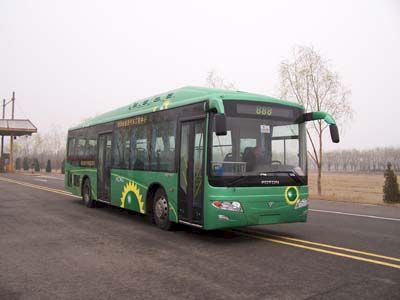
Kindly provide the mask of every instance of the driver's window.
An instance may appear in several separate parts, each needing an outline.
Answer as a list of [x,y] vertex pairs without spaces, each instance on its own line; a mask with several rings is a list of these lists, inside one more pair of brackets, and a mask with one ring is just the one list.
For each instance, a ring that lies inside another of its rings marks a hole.
[[227,131],[227,134],[223,136],[217,136],[214,132],[213,135],[213,150],[212,157],[213,161],[220,162],[224,161],[228,156],[232,154],[232,144],[231,131]]

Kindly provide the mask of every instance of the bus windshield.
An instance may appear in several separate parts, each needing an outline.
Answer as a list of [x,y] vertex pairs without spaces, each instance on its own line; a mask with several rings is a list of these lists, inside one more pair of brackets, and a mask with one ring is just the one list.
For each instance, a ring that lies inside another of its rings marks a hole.
[[227,134],[223,136],[217,136],[213,130],[211,140],[211,149],[210,172],[211,183],[217,185],[238,185],[242,186],[251,185],[306,185],[306,135],[304,122],[299,125],[297,121],[303,110],[279,105],[249,104],[236,104],[233,100],[226,104]]

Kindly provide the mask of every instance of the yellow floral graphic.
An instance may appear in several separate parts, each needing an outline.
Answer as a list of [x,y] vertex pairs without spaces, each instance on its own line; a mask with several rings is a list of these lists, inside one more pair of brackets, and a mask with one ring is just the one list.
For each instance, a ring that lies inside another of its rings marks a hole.
[[131,202],[130,195],[132,192],[135,196],[137,200],[140,212],[145,214],[144,205],[144,201],[139,188],[137,184],[133,182],[128,182],[124,187],[121,198],[121,203],[120,207],[124,208],[125,207],[125,203],[126,201]]

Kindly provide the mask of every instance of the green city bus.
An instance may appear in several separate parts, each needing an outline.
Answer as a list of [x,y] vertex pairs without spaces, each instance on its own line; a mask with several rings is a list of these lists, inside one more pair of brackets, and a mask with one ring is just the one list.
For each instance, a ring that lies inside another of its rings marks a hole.
[[305,122],[322,119],[329,125],[332,141],[339,142],[338,129],[333,118],[325,112],[304,112],[302,105],[261,95],[244,92],[195,87],[186,87],[144,99],[93,118],[68,130],[65,184],[66,189],[76,195],[82,196],[84,205],[95,208],[97,201],[148,215],[161,229],[170,229],[175,222],[206,229],[230,228],[254,225],[299,222],[306,222],[308,207],[307,164],[307,138]]

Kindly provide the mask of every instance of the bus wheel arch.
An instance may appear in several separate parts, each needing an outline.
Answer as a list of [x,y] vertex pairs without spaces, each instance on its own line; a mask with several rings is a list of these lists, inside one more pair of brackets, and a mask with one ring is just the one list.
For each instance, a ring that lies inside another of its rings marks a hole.
[[156,182],[157,183],[153,183],[149,186],[146,197],[146,214],[148,214],[152,219],[153,211],[153,202],[155,194],[158,189],[164,189],[165,192],[165,190],[164,188],[160,183]]
[[91,186],[90,179],[88,176],[84,176],[82,180],[82,198],[84,205],[90,208],[94,208],[96,203],[92,196],[91,190]]
[[158,184],[151,185],[148,193],[147,202],[147,211],[149,211],[149,217],[151,217],[152,222],[156,224],[160,228],[164,230],[168,230],[172,229],[172,223],[169,219],[169,206],[168,197],[165,188],[161,184],[157,183]]
[[83,196],[84,189],[84,185],[86,180],[89,180],[89,184],[90,183],[90,179],[88,175],[84,175],[82,178],[81,185],[81,196]]

